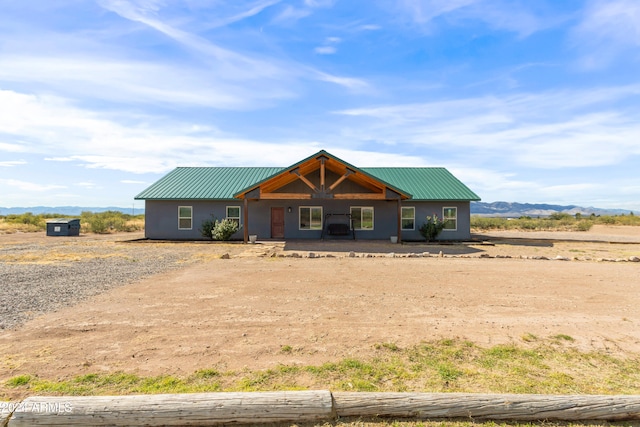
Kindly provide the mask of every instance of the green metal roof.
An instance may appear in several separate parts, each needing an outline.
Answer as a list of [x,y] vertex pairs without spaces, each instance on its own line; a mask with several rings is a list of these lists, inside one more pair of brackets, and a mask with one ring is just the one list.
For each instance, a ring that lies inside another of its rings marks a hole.
[[480,197],[472,191],[445,168],[437,167],[388,167],[384,168],[361,168],[362,170],[379,179],[395,186],[411,194],[413,200],[431,200],[454,201],[458,200],[469,201],[479,201]]
[[204,200],[223,199],[232,199],[237,192],[279,172],[284,169],[279,167],[178,167],[142,192],[135,197],[135,199],[168,200],[191,200],[200,199]]
[[[178,167],[135,197],[135,199],[164,200],[200,200],[233,199],[234,195],[290,168],[272,167]],[[394,167],[385,168],[358,168],[363,172],[411,195],[413,200],[472,201],[481,200],[478,196],[454,176],[446,168]]]

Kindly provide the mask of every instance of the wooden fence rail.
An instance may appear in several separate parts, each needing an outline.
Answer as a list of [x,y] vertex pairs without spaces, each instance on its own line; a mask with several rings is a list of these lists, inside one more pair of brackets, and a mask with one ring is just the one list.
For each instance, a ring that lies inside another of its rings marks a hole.
[[370,416],[428,418],[463,418],[522,421],[543,420],[583,421],[590,420],[625,420],[640,419],[640,396],[578,395],[580,396],[553,395],[446,393],[375,393],[333,392],[336,413],[340,416]]
[[455,418],[522,421],[545,420],[569,421],[614,420],[640,420],[640,395],[575,395],[526,395],[504,394],[430,393],[388,393],[336,392],[320,391],[298,391],[245,393],[241,392],[116,396],[62,397],[33,396],[19,402],[1,402],[0,427],[35,426],[158,426],[162,425],[207,426],[226,424],[252,424],[286,422],[327,421],[339,417],[384,417],[424,419]]
[[295,392],[274,392],[244,393],[240,392],[149,395],[69,397],[30,397],[24,400],[8,419],[7,427],[29,426],[204,426],[233,423],[242,424],[271,423],[285,421],[302,421],[325,420],[332,417],[332,398],[330,391],[297,391]]

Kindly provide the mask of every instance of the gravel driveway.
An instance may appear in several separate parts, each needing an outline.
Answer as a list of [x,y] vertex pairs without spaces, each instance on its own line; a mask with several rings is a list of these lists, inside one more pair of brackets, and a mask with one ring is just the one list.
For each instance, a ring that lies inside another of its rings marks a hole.
[[213,246],[200,243],[179,243],[168,245],[131,241],[140,235],[121,236],[43,237],[40,232],[21,236],[0,236],[0,329],[11,329],[40,314],[56,310],[113,288],[182,266],[205,254]]

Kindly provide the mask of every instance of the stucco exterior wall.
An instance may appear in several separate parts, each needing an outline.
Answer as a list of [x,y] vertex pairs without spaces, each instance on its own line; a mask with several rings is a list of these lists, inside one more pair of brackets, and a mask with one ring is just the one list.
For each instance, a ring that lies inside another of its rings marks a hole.
[[[299,207],[304,206],[322,206],[323,219],[328,214],[348,214],[352,206],[374,207],[374,230],[355,230],[356,238],[362,240],[370,239],[374,240],[387,239],[393,235],[397,235],[397,201],[338,200],[334,199],[311,199],[309,200],[262,200],[249,202],[249,221],[248,234],[256,234],[259,239],[271,239],[271,207],[284,207],[285,223],[285,239],[320,239],[322,230],[300,230],[299,225]],[[201,235],[200,229],[203,221],[211,219],[211,215],[218,219],[226,218],[226,206],[238,206],[243,210],[243,200],[209,201],[167,201],[145,200],[145,236],[150,239],[187,240],[200,240],[205,238]],[[423,240],[418,230],[427,216],[435,214],[442,218],[444,207],[456,207],[458,215],[457,220],[457,231],[444,230],[437,239],[444,240],[464,240],[470,238],[470,202],[424,202],[407,200],[403,202],[403,206],[415,206],[415,230],[402,230],[402,240]],[[193,214],[191,230],[178,230],[178,206],[191,206]],[[347,217],[335,215],[326,219],[327,223],[348,223]],[[245,231],[242,229],[231,238],[241,241]],[[244,215],[240,220],[244,228]],[[333,236],[324,236],[328,239]]]
[[[226,216],[226,206],[238,206],[242,207],[242,201],[235,200],[225,201],[195,201],[191,200],[181,201],[165,201],[145,200],[145,237],[152,239],[183,240],[205,240],[200,231],[203,222],[212,218],[212,214],[216,219],[224,219]],[[190,230],[182,230],[178,228],[178,210],[179,206],[188,206],[192,207],[192,226]],[[233,238],[242,238],[242,232],[238,232]]]
[[456,230],[443,230],[437,238],[437,240],[452,240],[457,241],[470,239],[470,202],[426,202],[407,200],[403,202],[403,206],[408,207],[412,206],[415,207],[415,230],[402,230],[402,239],[409,241],[417,241],[424,240],[418,229],[426,222],[426,217],[436,215],[441,219],[443,218],[443,209],[447,207],[453,207],[457,208],[457,226]]

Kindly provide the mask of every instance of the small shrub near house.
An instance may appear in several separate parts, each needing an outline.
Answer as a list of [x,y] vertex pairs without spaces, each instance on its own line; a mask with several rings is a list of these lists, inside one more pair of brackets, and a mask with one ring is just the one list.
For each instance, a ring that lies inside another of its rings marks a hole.
[[212,232],[212,237],[216,240],[221,240],[225,241],[230,240],[231,236],[239,230],[239,226],[237,222],[231,219],[223,219],[223,220],[215,222]]
[[240,228],[239,223],[232,219],[217,220],[212,216],[210,220],[205,220],[201,225],[200,231],[203,237],[211,238],[215,240],[226,241],[230,240],[233,234],[235,234]]
[[443,229],[444,229],[445,225],[444,221],[434,214],[434,215],[426,217],[426,222],[421,226],[419,230],[421,235],[429,242],[435,239]]
[[214,225],[216,221],[214,216],[212,215],[211,214],[211,219],[205,220],[203,221],[199,230],[202,236],[206,238],[211,239],[213,238],[212,232],[213,232]]

